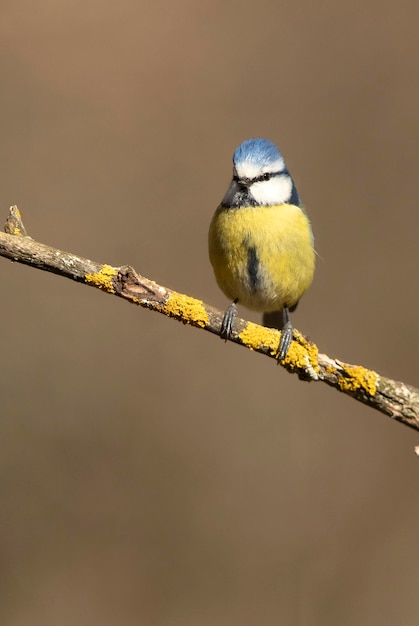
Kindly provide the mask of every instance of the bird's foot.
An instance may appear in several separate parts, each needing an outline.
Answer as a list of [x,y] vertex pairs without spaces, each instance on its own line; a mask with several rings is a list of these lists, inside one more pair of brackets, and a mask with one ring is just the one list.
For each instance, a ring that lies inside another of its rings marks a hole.
[[278,362],[282,360],[286,357],[293,339],[293,327],[291,321],[288,320],[284,325],[281,332],[281,336],[279,345],[278,350],[276,354],[276,358]]
[[230,305],[225,312],[222,322],[220,332],[220,337],[226,341],[231,338],[232,331],[237,314],[237,299],[230,304]]

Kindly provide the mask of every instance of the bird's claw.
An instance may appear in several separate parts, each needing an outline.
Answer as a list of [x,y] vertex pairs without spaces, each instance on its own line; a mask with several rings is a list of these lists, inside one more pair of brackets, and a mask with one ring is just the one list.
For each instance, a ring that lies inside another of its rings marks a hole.
[[235,320],[237,316],[237,308],[235,300],[227,309],[224,315],[221,326],[220,333],[220,337],[226,341],[231,338],[233,328]]
[[276,354],[276,358],[278,362],[282,360],[286,357],[290,347],[293,337],[293,328],[292,324],[289,319],[284,325],[281,332],[281,336],[279,346]]

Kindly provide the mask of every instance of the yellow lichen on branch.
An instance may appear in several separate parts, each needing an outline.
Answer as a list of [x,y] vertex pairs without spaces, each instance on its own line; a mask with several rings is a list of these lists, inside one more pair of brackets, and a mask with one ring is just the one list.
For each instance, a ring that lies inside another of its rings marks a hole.
[[113,278],[118,274],[118,269],[109,265],[104,264],[100,270],[100,271],[90,274],[89,273],[85,275],[85,279],[87,284],[94,286],[102,290],[112,294],[116,292],[113,283]]
[[[222,312],[193,297],[175,292],[141,275],[128,265],[117,267],[96,262],[52,247],[38,242],[29,237],[22,221],[19,209],[15,206],[10,208],[4,234],[0,232],[0,256],[31,267],[54,273],[91,286],[110,294],[215,334],[219,336],[223,317]],[[419,431],[419,390],[404,383],[382,377],[375,372],[362,366],[347,364],[323,354],[319,354],[317,346],[295,329],[288,355],[280,363],[288,372],[295,373],[302,379],[309,381],[321,381],[396,420]],[[281,332],[237,318],[230,341],[276,359]]]
[[377,373],[362,366],[354,366],[342,364],[342,368],[345,373],[345,377],[340,377],[338,382],[340,389],[344,391],[355,392],[361,389],[371,396],[376,394],[379,377]]
[[162,312],[164,312],[168,315],[179,319],[181,316],[183,323],[190,323],[196,326],[204,328],[209,322],[208,314],[202,301],[186,295],[175,292],[172,291],[166,302],[162,308]]

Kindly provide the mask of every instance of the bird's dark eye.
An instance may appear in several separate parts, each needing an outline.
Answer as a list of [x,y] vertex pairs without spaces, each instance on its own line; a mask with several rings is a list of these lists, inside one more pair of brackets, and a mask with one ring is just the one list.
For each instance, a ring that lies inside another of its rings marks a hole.
[[270,180],[271,176],[271,173],[267,172],[263,174],[259,177],[260,180],[265,181]]

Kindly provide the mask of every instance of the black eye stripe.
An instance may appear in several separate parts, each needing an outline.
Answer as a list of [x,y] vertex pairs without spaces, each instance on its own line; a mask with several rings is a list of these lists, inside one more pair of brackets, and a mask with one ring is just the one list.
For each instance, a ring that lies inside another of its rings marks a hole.
[[258,182],[270,180],[274,174],[272,173],[265,173],[261,175],[260,176],[253,179],[253,182]]
[[255,183],[269,180],[274,177],[279,176],[284,174],[283,170],[277,172],[267,172],[260,175],[260,176],[249,179],[243,179],[236,175],[233,176],[233,181],[238,182],[242,181],[245,182],[250,185],[251,184]]

